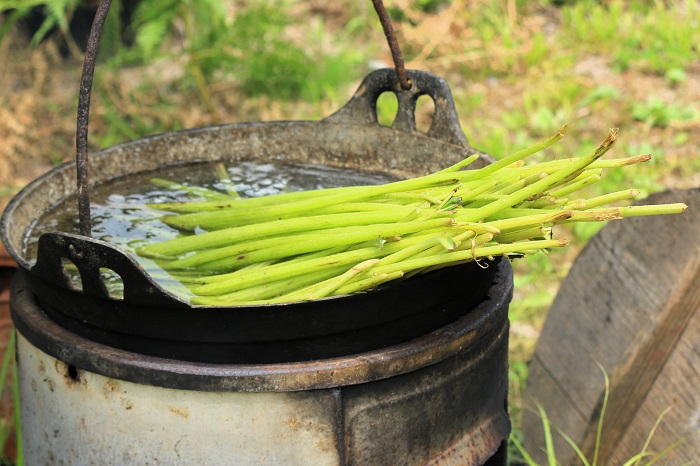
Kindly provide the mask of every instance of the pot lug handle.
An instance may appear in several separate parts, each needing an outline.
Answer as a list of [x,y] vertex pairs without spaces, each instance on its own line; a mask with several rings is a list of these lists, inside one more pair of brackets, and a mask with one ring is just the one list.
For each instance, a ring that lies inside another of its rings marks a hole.
[[110,295],[101,276],[100,268],[107,268],[119,275],[123,284],[124,292],[123,300],[132,303],[138,303],[146,306],[189,307],[189,305],[154,282],[136,260],[120,248],[103,241],[74,234],[59,232],[44,233],[39,239],[36,265],[32,267],[31,272],[45,281],[64,288],[73,289],[66,275],[62,259],[67,259],[76,266],[80,274],[83,294],[102,299],[120,299]]
[[376,103],[379,96],[385,92],[393,92],[398,98],[398,111],[392,128],[402,131],[417,132],[415,113],[417,99],[424,94],[430,96],[434,102],[435,110],[432,123],[427,133],[430,137],[450,143],[470,148],[469,141],[462,130],[449,86],[445,80],[429,72],[417,70],[406,70],[412,85],[408,91],[400,88],[397,75],[394,69],[385,68],[376,70],[367,75],[352,98],[339,110],[321,121],[339,124],[353,124],[367,126],[378,126]]

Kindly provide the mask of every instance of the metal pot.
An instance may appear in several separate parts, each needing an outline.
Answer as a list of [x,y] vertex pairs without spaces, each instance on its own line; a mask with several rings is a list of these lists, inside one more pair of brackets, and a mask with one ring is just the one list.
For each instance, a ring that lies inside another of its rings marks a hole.
[[[13,199],[0,222],[2,238],[21,270],[13,292],[12,311],[19,334],[19,366],[26,459],[31,464],[118,464],[154,462],[165,464],[481,464],[506,464],[502,446],[510,430],[506,406],[507,380],[507,307],[512,295],[512,273],[506,260],[483,270],[471,263],[357,295],[282,305],[217,308],[189,306],[156,284],[119,248],[91,238],[58,232],[42,235],[37,263],[32,267],[21,252],[23,238],[38,214],[74,193],[74,163],[68,163],[35,180]],[[384,171],[401,176],[415,176],[438,170],[473,153],[460,127],[448,85],[441,79],[426,72],[410,71],[411,91],[398,90],[394,70],[379,70],[369,75],[346,106],[321,122],[296,121],[234,124],[168,133],[124,143],[101,151],[91,158],[92,185],[166,166],[207,161],[289,161]],[[376,99],[384,91],[396,92],[400,107],[393,129],[377,125]],[[415,101],[425,93],[434,100],[436,111],[428,134],[415,131]],[[109,267],[120,275],[124,284],[124,300],[108,297],[99,275],[99,267]],[[71,289],[61,269],[60,258],[65,256],[79,267],[84,290]]]
[[[36,264],[31,267],[21,252],[23,238],[38,214],[74,194],[73,162],[56,168],[29,185],[13,199],[4,214],[0,228],[9,252],[16,258],[31,290],[47,314],[69,330],[97,342],[155,356],[214,363],[250,363],[295,361],[352,354],[407,341],[455,320],[483,299],[496,268],[483,270],[474,262],[364,294],[284,305],[225,308],[197,307],[198,312],[151,280],[128,254],[107,243],[78,235],[56,232],[41,236]],[[217,160],[230,164],[247,161],[301,162],[382,171],[401,176],[415,176],[437,170],[472,154],[458,123],[449,87],[442,79],[424,72],[410,72],[413,85],[411,92],[396,90],[394,70],[385,69],[370,74],[346,107],[321,122],[285,122],[236,124],[168,133],[120,144],[92,155],[92,185],[172,165]],[[399,115],[393,129],[377,126],[375,101],[383,91],[395,91],[400,98]],[[414,108],[418,96],[428,93],[437,105],[432,127],[427,135],[415,131]],[[119,274],[124,284],[124,300],[109,298],[98,271],[105,266]],[[71,288],[63,272],[61,257],[76,263],[82,277],[82,291]]]

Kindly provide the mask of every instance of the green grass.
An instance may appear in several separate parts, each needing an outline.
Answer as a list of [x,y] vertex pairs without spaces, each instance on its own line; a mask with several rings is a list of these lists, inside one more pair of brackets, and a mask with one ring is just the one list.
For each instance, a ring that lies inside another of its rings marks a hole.
[[590,50],[604,44],[612,57],[614,65],[620,70],[633,69],[663,74],[675,69],[683,70],[697,58],[700,46],[700,32],[694,25],[700,18],[700,13],[693,2],[670,2],[616,1],[603,3],[591,0],[581,0],[563,10],[565,27],[572,32],[570,39],[581,44],[586,44]]
[[[11,419],[0,419],[0,453],[4,451],[10,435],[14,433],[15,437],[17,456],[15,460],[15,465],[20,466],[23,464],[22,453],[22,446],[21,423],[19,408],[19,392],[17,370],[15,363],[15,352],[16,332],[13,330],[10,334],[10,338],[7,344],[7,348],[3,356],[0,368],[0,392],[7,386],[8,376],[12,381],[12,396],[14,413]],[[4,394],[0,393],[0,397]]]

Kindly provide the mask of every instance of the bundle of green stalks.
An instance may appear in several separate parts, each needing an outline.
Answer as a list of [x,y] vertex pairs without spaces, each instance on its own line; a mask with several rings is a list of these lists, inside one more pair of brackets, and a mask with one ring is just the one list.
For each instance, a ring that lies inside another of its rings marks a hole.
[[553,239],[552,226],[577,222],[604,221],[634,216],[681,213],[687,207],[683,204],[613,207],[606,205],[634,198],[640,192],[630,189],[587,199],[575,198],[575,192],[598,181],[604,169],[648,161],[650,155],[600,160],[616,140],[616,129],[593,151],[581,157],[528,164],[523,160],[562,139],[565,127],[553,137],[477,170],[461,170],[479,157],[474,155],[453,166],[426,176],[380,185],[333,188],[242,199],[233,192],[208,194],[203,201],[155,204],[151,207],[169,212],[162,221],[189,234],[175,239],[138,247],[139,255],[155,259],[171,276],[185,284],[193,294],[192,304],[222,306],[293,302],[365,291],[387,282],[474,260],[484,267],[496,256],[518,257],[567,245],[567,239]]

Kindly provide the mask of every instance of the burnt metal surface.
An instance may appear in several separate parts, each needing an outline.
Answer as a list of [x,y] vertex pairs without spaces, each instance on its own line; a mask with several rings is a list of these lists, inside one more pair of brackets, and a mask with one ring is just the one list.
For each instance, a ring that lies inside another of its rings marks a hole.
[[406,343],[350,356],[291,363],[253,364],[207,364],[147,356],[100,344],[70,332],[49,318],[43,311],[21,276],[13,285],[11,311],[16,327],[23,336],[44,352],[78,368],[110,377],[151,385],[192,390],[219,391],[290,391],[326,388],[363,383],[413,371],[436,363],[462,352],[469,353],[478,342],[494,340],[497,336],[507,331],[507,310],[512,294],[512,270],[507,262],[503,260],[485,299],[477,306],[454,322]]
[[[83,299],[109,300],[110,298],[100,274],[100,268],[107,266],[119,275],[124,285],[124,302],[139,304],[128,307],[137,312],[144,307],[181,308],[190,308],[187,304],[182,302],[149,278],[135,259],[115,246],[105,242],[79,235],[56,232],[41,235],[38,245],[37,261],[31,271],[37,278],[56,286],[54,294],[38,286],[37,294],[42,297],[48,295],[53,298],[51,305],[62,309],[76,319],[87,320],[96,325],[106,318],[93,307],[72,309],[70,302],[78,302]],[[82,291],[72,290],[63,269],[62,258],[69,259],[79,269],[82,285]],[[64,302],[66,293],[68,302]]]
[[[474,341],[467,350],[436,364],[408,373],[366,384],[343,387],[346,440],[346,464],[422,464],[445,465],[482,465],[493,456],[510,432],[510,425],[505,406],[508,385],[507,356],[508,328],[503,326],[500,333]],[[391,418],[391,426],[377,428],[377,423]]]
[[323,121],[345,124],[349,123],[368,126],[378,125],[376,106],[377,99],[383,92],[392,92],[396,95],[398,102],[398,110],[392,128],[405,132],[415,132],[417,127],[415,115],[416,103],[419,97],[426,95],[430,96],[434,103],[435,111],[431,125],[426,134],[430,137],[453,144],[469,147],[468,141],[462,130],[449,86],[442,78],[424,71],[414,70],[406,70],[411,82],[411,88],[407,90],[401,88],[398,82],[395,70],[389,69],[381,69],[373,72],[364,79],[357,91],[347,104],[332,115],[328,117]]

